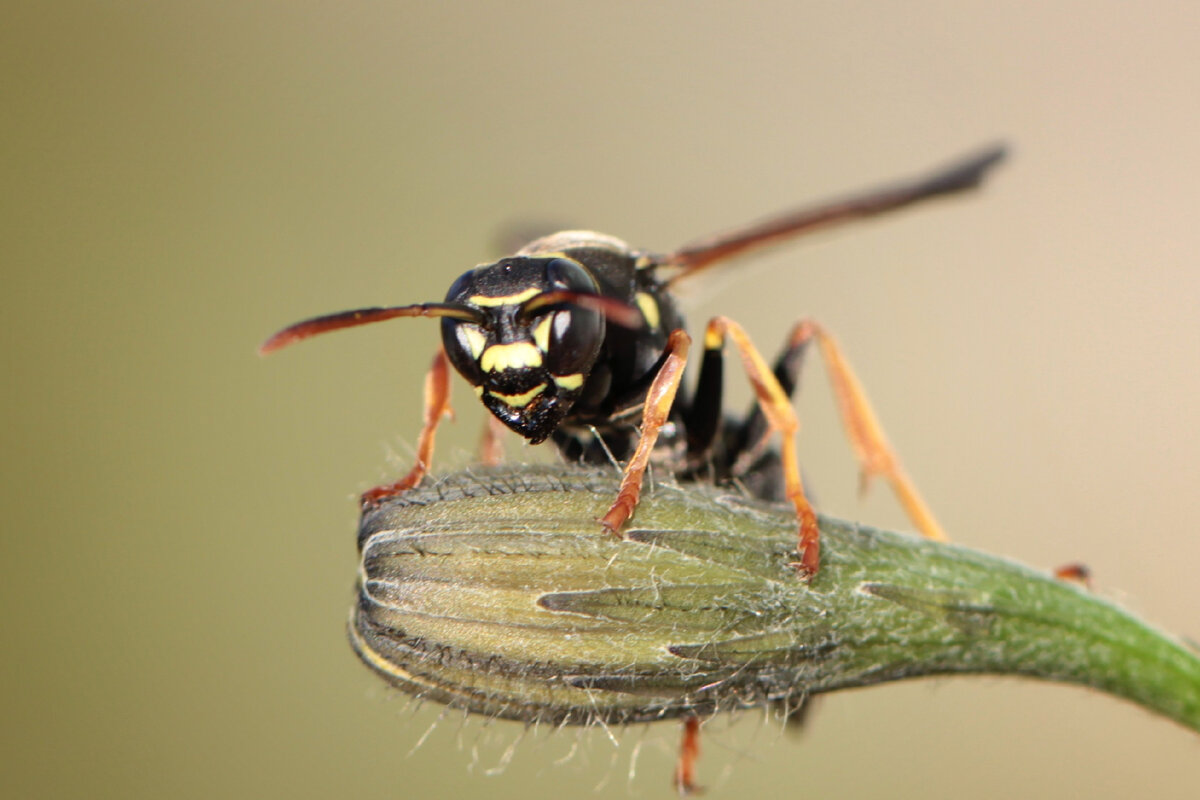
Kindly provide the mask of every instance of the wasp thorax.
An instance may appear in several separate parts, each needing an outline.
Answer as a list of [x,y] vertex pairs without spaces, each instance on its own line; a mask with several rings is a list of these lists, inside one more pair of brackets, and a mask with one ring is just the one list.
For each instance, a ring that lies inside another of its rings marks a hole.
[[597,296],[600,288],[585,268],[574,260],[560,256],[510,257],[466,272],[451,286],[445,302],[467,306],[479,312],[479,322],[448,318],[442,320],[443,342],[448,358],[464,378],[474,386],[486,408],[509,427],[535,444],[546,439],[571,409],[602,347],[606,323],[602,313],[561,298],[558,293]]

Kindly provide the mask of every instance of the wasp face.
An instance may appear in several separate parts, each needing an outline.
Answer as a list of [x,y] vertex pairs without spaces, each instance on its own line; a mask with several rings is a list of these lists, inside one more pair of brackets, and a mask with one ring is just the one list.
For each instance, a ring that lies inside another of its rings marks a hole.
[[600,292],[595,281],[582,264],[564,257],[510,257],[493,264],[481,266],[462,275],[450,288],[445,302],[467,306],[480,312],[479,323],[444,317],[442,323],[443,344],[450,361],[468,382],[472,384],[491,413],[516,432],[536,444],[547,438],[570,410],[598,356],[605,335],[605,318],[601,312],[565,301],[551,302],[553,292],[568,292],[594,296]]

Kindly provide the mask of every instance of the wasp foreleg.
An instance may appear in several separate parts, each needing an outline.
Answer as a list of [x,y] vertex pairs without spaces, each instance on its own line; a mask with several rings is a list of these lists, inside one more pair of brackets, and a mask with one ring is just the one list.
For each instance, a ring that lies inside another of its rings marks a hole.
[[433,453],[436,430],[443,416],[452,416],[449,400],[449,365],[444,350],[439,346],[426,377],[424,388],[424,423],[418,439],[416,462],[408,474],[393,484],[376,487],[363,494],[360,501],[364,510],[373,507],[382,500],[416,487],[422,480],[429,470]]

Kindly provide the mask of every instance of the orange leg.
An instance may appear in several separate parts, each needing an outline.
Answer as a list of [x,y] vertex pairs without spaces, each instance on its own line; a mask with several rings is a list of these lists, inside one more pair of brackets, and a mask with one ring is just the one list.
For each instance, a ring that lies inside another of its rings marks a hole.
[[362,495],[361,504],[364,509],[373,507],[386,498],[394,496],[417,486],[427,473],[431,464],[436,430],[443,416],[452,416],[449,400],[449,364],[443,349],[439,346],[426,377],[424,391],[424,423],[418,439],[416,462],[408,474],[395,483],[374,488]]
[[826,363],[835,398],[849,439],[861,466],[861,481],[864,489],[871,478],[880,475],[886,477],[904,509],[919,531],[930,539],[947,542],[947,536],[902,466],[887,438],[857,378],[833,337],[815,322],[805,320],[797,324],[792,333],[788,347],[801,348],[815,337]]
[[677,793],[681,796],[687,796],[703,790],[696,786],[694,779],[695,765],[699,755],[699,740],[700,722],[697,716],[689,716],[684,721],[684,728],[673,782]]
[[1075,583],[1088,590],[1092,589],[1090,569],[1085,565],[1081,563],[1071,563],[1058,568],[1053,572],[1058,579]]
[[681,381],[690,345],[690,339],[684,330],[675,330],[670,334],[666,347],[667,357],[651,385],[644,402],[640,437],[634,453],[626,466],[616,500],[599,522],[610,532],[619,535],[620,528],[632,515],[640,497],[643,478],[661,427],[667,422],[677,390]]
[[709,351],[722,349],[726,336],[733,340],[771,431],[781,435],[781,459],[784,476],[786,497],[793,503],[799,524],[798,549],[799,561],[794,565],[802,579],[809,580],[816,574],[819,564],[819,532],[816,515],[804,492],[799,469],[796,445],[796,435],[799,430],[799,421],[791,405],[789,398],[772,371],[740,325],[726,317],[715,317],[708,324],[705,336],[705,346]]
[[485,467],[496,467],[504,462],[504,451],[502,441],[503,436],[507,429],[497,417],[489,414],[479,445],[479,460]]

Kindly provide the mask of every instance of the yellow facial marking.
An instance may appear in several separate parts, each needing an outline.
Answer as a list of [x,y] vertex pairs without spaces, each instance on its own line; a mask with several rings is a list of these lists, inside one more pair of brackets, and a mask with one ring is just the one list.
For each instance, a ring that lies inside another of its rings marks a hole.
[[543,353],[548,352],[550,335],[553,316],[549,315],[542,320],[534,327],[533,334],[535,343],[538,349]]
[[474,391],[478,397],[482,398],[483,393],[485,388],[481,385],[477,386],[473,386]]
[[486,335],[478,326],[470,324],[462,324],[459,329],[467,343],[469,351],[474,359],[478,360],[486,345]]
[[529,342],[516,342],[509,344],[501,344],[493,345],[484,350],[479,359],[480,368],[485,372],[491,372],[528,367],[538,367],[542,365],[542,355],[540,350],[533,344]]
[[516,305],[540,293],[540,289],[532,287],[515,294],[503,296],[498,296],[474,295],[468,298],[467,304],[472,305],[486,307],[491,307],[507,305]]
[[635,295],[635,301],[642,313],[647,323],[647,327],[653,330],[658,328],[661,320],[658,305],[656,301],[650,294],[644,292],[640,292]]
[[534,387],[530,390],[524,393],[516,395],[507,395],[494,392],[489,392],[490,395],[499,399],[508,405],[514,408],[522,408],[526,406],[537,396],[545,390],[547,384],[543,383]]
[[583,384],[583,375],[579,373],[562,376],[553,376],[553,379],[557,386],[568,391],[578,389]]

